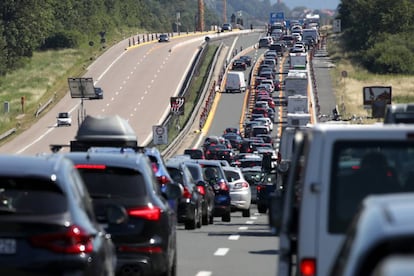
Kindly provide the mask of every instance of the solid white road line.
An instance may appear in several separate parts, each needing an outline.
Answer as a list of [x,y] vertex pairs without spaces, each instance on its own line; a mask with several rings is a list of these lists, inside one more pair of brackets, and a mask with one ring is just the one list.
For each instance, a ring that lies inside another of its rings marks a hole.
[[218,248],[214,254],[214,256],[224,256],[228,253],[229,249],[230,248]]

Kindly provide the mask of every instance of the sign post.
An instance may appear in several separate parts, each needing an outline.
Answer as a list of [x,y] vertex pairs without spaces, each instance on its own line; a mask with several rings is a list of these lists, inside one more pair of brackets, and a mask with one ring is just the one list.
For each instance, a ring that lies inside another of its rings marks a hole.
[[153,127],[153,141],[155,145],[164,145],[168,144],[168,135],[167,126],[155,125]]

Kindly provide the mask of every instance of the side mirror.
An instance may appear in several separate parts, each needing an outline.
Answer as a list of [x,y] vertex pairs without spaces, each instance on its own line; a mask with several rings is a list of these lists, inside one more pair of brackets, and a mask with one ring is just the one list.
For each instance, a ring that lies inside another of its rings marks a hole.
[[272,193],[269,198],[269,210],[268,214],[269,218],[269,226],[271,230],[271,232],[275,235],[279,235],[281,223],[282,222],[283,206],[283,200],[282,191],[277,191],[273,193]]
[[106,214],[107,220],[109,224],[121,224],[127,221],[128,217],[127,210],[126,212],[125,208],[117,205],[109,205],[106,210]]

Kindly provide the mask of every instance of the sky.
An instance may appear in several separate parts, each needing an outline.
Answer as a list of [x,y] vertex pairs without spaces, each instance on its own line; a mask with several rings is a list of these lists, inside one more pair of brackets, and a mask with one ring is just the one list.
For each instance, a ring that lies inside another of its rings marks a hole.
[[[335,10],[340,2],[340,0],[282,0],[283,3],[291,9],[292,9],[299,6],[304,6],[311,9],[331,9]],[[277,2],[277,0],[271,0],[272,5],[273,4]]]

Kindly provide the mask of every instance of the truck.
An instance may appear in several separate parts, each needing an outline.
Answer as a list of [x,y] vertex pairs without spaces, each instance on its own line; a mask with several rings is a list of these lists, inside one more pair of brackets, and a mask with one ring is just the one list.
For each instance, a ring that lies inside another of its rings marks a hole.
[[308,78],[307,71],[303,70],[289,70],[288,74],[285,79],[284,83],[285,85],[285,89],[286,97],[297,95],[301,95],[306,96],[308,95]]
[[280,243],[277,276],[314,275],[322,276],[329,275],[333,264],[353,219],[363,198],[372,194],[408,193],[413,191],[410,178],[414,171],[412,166],[402,164],[414,164],[414,158],[413,127],[408,124],[373,124],[369,125],[341,124],[334,125],[319,123],[296,131],[293,143],[294,151],[289,164],[283,168],[288,175],[282,187],[277,187],[270,200],[269,213],[269,222],[274,229],[278,229]]
[[287,112],[290,113],[299,113],[303,112],[304,113],[309,113],[308,98],[307,96],[299,95],[288,96],[287,107]]
[[287,113],[287,126],[290,127],[302,127],[307,125],[311,123],[311,117],[309,113],[300,112],[297,113]]
[[245,77],[244,72],[236,71],[229,71],[227,74],[225,86],[225,92],[229,93],[236,92],[245,92],[246,90],[246,81]]
[[307,67],[307,53],[303,53],[297,52],[299,53],[290,53],[289,56],[289,65],[290,69],[294,69],[305,70]]

